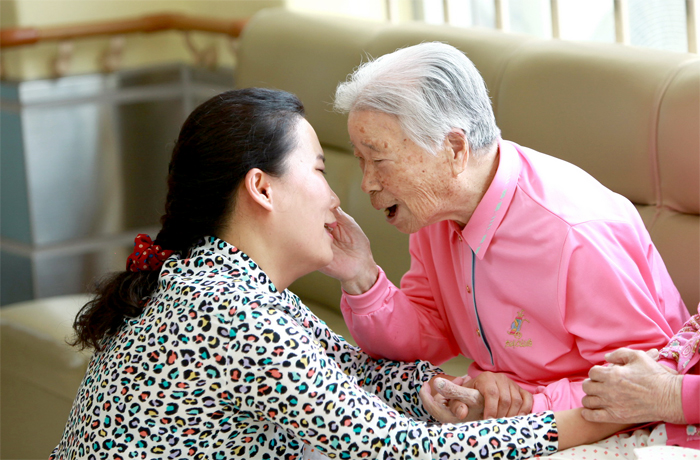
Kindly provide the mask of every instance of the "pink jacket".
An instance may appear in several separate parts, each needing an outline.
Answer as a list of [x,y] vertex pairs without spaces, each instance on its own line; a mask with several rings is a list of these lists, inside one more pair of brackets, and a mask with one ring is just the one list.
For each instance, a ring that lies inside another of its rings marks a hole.
[[344,294],[340,305],[346,321],[358,345],[377,356],[406,361],[424,359],[439,364],[461,353],[474,360],[467,373],[473,377],[484,371],[502,372],[535,395],[534,412],[580,407],[583,394],[581,385],[592,365],[604,363],[604,354],[623,346],[646,350],[664,346],[689,315],[634,206],[625,198],[612,192],[576,166],[507,141],[501,141],[499,165],[493,181],[465,228],[447,220],[424,228],[410,237],[411,269],[402,277],[400,290],[381,272],[378,281],[368,292],[355,296]]

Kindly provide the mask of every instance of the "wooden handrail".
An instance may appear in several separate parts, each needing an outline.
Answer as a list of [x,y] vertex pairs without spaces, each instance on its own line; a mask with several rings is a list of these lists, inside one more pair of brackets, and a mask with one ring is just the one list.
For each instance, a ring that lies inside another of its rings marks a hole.
[[57,41],[108,35],[117,35],[137,33],[150,33],[169,30],[192,31],[199,31],[224,34],[237,38],[246,24],[248,19],[231,21],[178,14],[156,14],[137,18],[72,25],[47,27],[43,28],[9,28],[0,30],[0,48],[6,48],[33,44],[44,41]]

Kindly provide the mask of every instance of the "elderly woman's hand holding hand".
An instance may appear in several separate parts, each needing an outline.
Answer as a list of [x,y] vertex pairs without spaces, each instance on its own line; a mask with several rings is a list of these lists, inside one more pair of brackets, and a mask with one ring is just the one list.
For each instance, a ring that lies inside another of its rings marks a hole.
[[484,399],[478,390],[466,388],[461,385],[469,378],[441,375],[434,378],[422,387],[419,395],[426,410],[437,420],[443,423],[460,423],[479,420],[483,419]]
[[532,395],[502,374],[484,372],[474,379],[467,377],[459,377],[439,376],[431,380],[429,385],[424,386],[420,394],[425,408],[438,420],[444,423],[460,423],[468,421],[515,416],[527,414],[531,411],[533,402]]
[[533,406],[533,399],[532,394],[518,385],[506,375],[502,373],[487,372],[483,372],[475,378],[465,381],[463,385],[467,388],[472,388],[477,390],[484,396],[484,419],[508,417],[529,414]]
[[658,363],[647,353],[626,348],[622,348],[606,355],[606,360],[613,365],[595,366],[589,371],[589,378],[583,382],[583,389],[587,395],[582,400],[584,408],[582,415],[587,421],[602,422],[637,423],[659,421],[684,425],[685,421],[681,400],[682,376],[663,365]]
[[344,291],[352,295],[364,293],[372,287],[378,278],[379,271],[376,263],[373,258],[368,239],[360,227],[353,218],[338,207],[334,211],[336,219],[336,225],[332,233],[334,240],[333,249],[334,257],[331,263],[319,271],[339,280]]

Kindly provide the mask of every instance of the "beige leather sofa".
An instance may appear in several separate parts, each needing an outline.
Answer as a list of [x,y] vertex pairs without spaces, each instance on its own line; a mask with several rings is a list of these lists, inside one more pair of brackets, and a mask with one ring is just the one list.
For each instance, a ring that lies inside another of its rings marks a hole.
[[[694,313],[700,299],[700,56],[614,45],[549,40],[488,30],[408,23],[392,25],[341,18],[301,14],[276,8],[259,12],[246,27],[240,43],[236,86],[240,87],[265,86],[297,93],[307,108],[307,118],[314,127],[326,152],[329,182],[340,198],[343,209],[355,217],[370,238],[375,258],[395,283],[409,267],[408,238],[384,222],[384,214],[371,208],[368,197],[360,190],[361,173],[349,147],[345,116],[332,112],[334,88],[368,56],[376,57],[401,47],[426,41],[442,41],[454,45],[467,54],[481,72],[490,91],[495,114],[504,138],[575,163],[636,204],[689,310]],[[340,294],[338,283],[315,272],[291,287],[305,300],[337,310]]]
[[[497,120],[506,138],[580,165],[610,188],[628,197],[639,209],[690,311],[695,312],[700,296],[700,56],[671,53],[613,45],[546,40],[485,30],[411,24],[392,25],[339,18],[307,15],[276,9],[262,11],[251,20],[240,41],[237,78],[238,87],[261,86],[290,90],[302,99],[327,155],[328,180],[340,198],[344,209],[355,217],[370,238],[375,258],[395,283],[409,267],[408,238],[384,222],[384,213],[374,210],[360,187],[361,173],[349,147],[345,116],[331,112],[334,89],[367,55],[377,56],[407,45],[434,40],[445,41],[463,50],[476,64],[489,87]],[[21,304],[0,310],[2,365],[0,458],[46,458],[60,436],[88,358],[65,345],[76,310],[87,300],[83,295]],[[291,287],[335,329],[347,336],[338,312],[340,289],[336,281],[314,272]],[[444,366],[447,371],[457,374],[467,366],[458,359]]]
[[81,295],[68,296],[24,302],[4,307],[0,311],[0,450],[0,459],[46,459],[58,442],[62,433],[79,384],[83,378],[90,353],[77,351],[66,343],[66,339],[70,338],[73,319],[88,297]]

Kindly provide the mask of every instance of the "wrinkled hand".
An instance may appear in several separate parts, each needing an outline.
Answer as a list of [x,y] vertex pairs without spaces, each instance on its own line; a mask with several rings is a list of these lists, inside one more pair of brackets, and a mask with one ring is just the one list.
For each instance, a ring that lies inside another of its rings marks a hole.
[[465,382],[463,386],[477,390],[484,396],[484,410],[483,419],[508,417],[528,414],[532,411],[533,401],[532,394],[518,385],[505,375],[500,373],[484,372],[475,378]]
[[423,386],[419,394],[426,410],[437,420],[443,423],[461,423],[469,421],[482,420],[484,399],[478,391],[460,386],[469,378],[457,377],[451,381],[446,378],[438,376]]
[[333,231],[333,251],[334,257],[331,263],[319,271],[341,281],[342,287],[348,294],[360,294],[370,289],[376,281],[378,276],[378,268],[373,258],[368,239],[360,227],[353,218],[338,207],[333,211],[338,224]]
[[658,354],[622,348],[606,355],[606,360],[613,365],[595,366],[589,371],[589,378],[583,382],[583,389],[587,396],[583,397],[582,402],[585,408],[581,413],[587,421],[602,422],[637,423],[659,421],[681,424],[685,423],[681,400],[682,375],[655,361],[653,356]]

